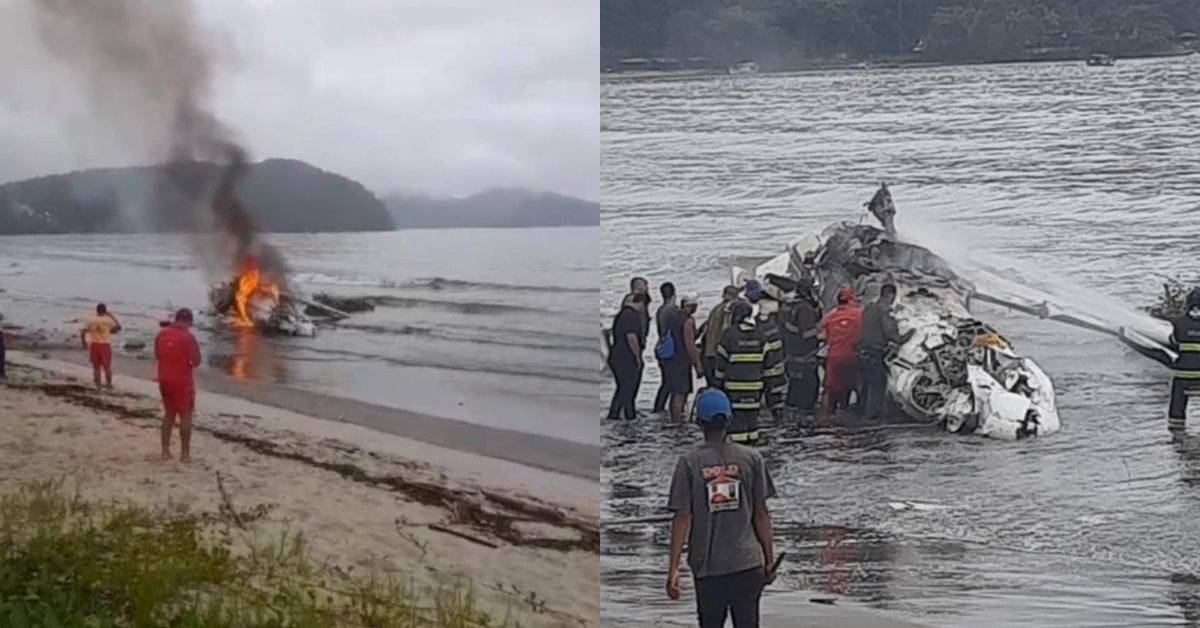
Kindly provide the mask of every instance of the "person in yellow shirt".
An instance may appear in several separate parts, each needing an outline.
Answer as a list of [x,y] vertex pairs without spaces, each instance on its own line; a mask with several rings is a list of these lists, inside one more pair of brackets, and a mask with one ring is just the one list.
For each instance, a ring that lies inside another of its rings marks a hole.
[[81,331],[81,341],[85,349],[89,351],[89,359],[93,369],[95,382],[97,389],[101,388],[101,375],[103,371],[105,385],[108,389],[112,389],[112,335],[121,331],[121,325],[113,315],[109,313],[105,304],[98,304],[96,308],[96,314],[85,321]]

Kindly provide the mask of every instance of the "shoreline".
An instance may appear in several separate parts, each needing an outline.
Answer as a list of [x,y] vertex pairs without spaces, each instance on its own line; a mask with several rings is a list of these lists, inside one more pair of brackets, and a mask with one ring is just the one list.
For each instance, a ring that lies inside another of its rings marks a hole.
[[466,577],[490,608],[519,613],[523,625],[599,625],[599,607],[593,589],[599,578],[599,483],[380,433],[359,425],[334,422],[210,391],[200,391],[193,435],[193,462],[158,461],[159,408],[156,382],[126,376],[115,378],[115,390],[101,393],[91,386],[90,367],[37,357],[16,350],[8,352],[9,381],[0,387],[0,407],[6,411],[0,426],[0,488],[9,491],[30,483],[69,479],[88,497],[212,512],[223,509],[230,500],[246,507],[267,504],[279,515],[262,524],[266,530],[291,529],[309,537],[314,555],[337,563],[412,574],[418,583],[430,587]]
[[[197,369],[196,374],[198,392],[226,395],[267,406],[337,423],[356,425],[378,432],[425,443],[433,446],[521,465],[536,469],[594,481],[599,481],[602,447],[541,435],[493,427],[355,400],[259,380],[238,380],[211,369]],[[87,369],[85,352],[59,347],[27,347],[21,336],[14,334],[9,353],[23,352]],[[152,380],[154,376],[154,361],[128,354],[116,347],[113,357],[114,382],[126,378]],[[198,411],[203,411],[202,401],[198,401]]]

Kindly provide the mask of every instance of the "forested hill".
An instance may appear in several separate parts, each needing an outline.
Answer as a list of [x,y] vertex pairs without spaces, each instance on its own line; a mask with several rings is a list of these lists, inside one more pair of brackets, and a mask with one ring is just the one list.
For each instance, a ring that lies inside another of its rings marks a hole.
[[724,67],[745,60],[756,60],[766,69],[796,67],[815,60],[858,60],[917,57],[931,61],[1009,61],[1045,58],[1081,58],[1097,52],[1121,57],[1163,54],[1194,48],[1200,25],[1200,0],[624,0],[601,0],[602,68],[617,67],[625,57],[664,58],[686,65],[690,63]]
[[[209,201],[223,166],[207,163],[186,164],[183,179],[193,198],[158,198],[154,192],[165,176],[164,167],[137,167],[88,170],[36,178],[0,185],[0,234],[101,233],[154,230],[161,231],[188,230],[196,205]],[[395,228],[385,204],[361,183],[296,160],[272,159],[252,165],[235,192],[262,231],[274,232],[382,231]]]

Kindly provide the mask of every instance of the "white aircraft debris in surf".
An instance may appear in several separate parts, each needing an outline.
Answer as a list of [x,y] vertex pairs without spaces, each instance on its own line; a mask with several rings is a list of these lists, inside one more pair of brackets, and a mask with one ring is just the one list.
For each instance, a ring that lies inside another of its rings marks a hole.
[[939,424],[951,432],[1010,440],[1053,433],[1061,427],[1052,380],[1033,360],[1018,353],[1011,342],[991,326],[972,315],[968,307],[973,300],[993,303],[1029,314],[1112,335],[1141,354],[1168,365],[1175,357],[1164,342],[1169,331],[1156,324],[1145,329],[1120,327],[1016,296],[988,294],[958,275],[946,261],[924,248],[899,240],[894,226],[895,208],[888,185],[883,184],[866,206],[882,226],[838,222],[791,243],[787,251],[749,271],[736,267],[732,269],[733,283],[740,286],[757,277],[777,299],[794,289],[798,276],[812,276],[818,298],[826,312],[834,306],[838,289],[849,286],[864,303],[875,299],[884,283],[897,285],[899,296],[893,312],[902,333],[915,329],[911,338],[888,356],[889,398],[903,413],[918,420]]

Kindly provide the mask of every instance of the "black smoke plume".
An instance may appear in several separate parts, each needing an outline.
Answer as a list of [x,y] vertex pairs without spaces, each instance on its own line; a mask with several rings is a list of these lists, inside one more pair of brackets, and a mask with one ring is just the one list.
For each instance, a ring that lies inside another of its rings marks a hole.
[[[147,161],[164,164],[155,183],[152,218],[161,225],[198,232],[214,229],[225,236],[221,247],[209,242],[200,253],[207,258],[223,258],[227,272],[238,273],[249,260],[255,260],[264,274],[283,285],[287,270],[281,255],[260,239],[253,219],[234,193],[249,169],[247,152],[231,129],[219,120],[211,104],[221,45],[201,24],[192,0],[24,0],[33,4],[40,37],[50,51],[84,81],[96,124],[108,124],[145,148]],[[216,181],[197,164],[214,163],[224,166]]]

